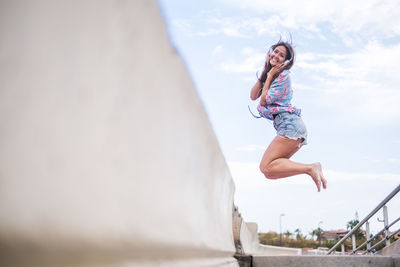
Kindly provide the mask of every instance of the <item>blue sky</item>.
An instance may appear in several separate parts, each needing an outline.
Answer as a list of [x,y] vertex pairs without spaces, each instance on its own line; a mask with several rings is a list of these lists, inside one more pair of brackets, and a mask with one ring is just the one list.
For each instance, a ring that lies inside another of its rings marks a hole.
[[[306,234],[320,225],[324,230],[345,228],[346,222],[354,218],[356,212],[363,218],[400,183],[400,76],[398,72],[400,61],[400,2],[367,0],[355,1],[296,1],[234,0],[194,1],[158,0],[165,21],[171,42],[183,59],[208,115],[236,185],[235,202],[246,221],[258,222],[259,231],[279,230],[279,216],[283,212],[282,229],[293,231],[298,227]],[[254,111],[258,103],[250,101],[249,92],[256,79],[256,72],[261,71],[268,48],[281,37],[285,40],[291,36],[298,57],[291,71],[292,86],[294,91],[293,104],[302,109],[302,115],[309,132],[309,145],[304,147],[294,156],[293,160],[306,163],[321,161],[328,184],[328,189],[318,194],[311,179],[304,175],[273,181],[265,179],[258,169],[258,165],[264,151],[275,135],[272,123],[265,119],[254,119],[247,110],[249,104]],[[400,217],[400,194],[389,205],[389,219]],[[371,220],[372,231],[381,230],[376,217],[383,218],[380,214]]]

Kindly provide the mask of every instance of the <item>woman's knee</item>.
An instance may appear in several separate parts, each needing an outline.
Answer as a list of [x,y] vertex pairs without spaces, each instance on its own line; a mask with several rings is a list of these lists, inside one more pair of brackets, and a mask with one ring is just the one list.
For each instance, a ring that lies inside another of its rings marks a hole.
[[269,163],[260,163],[260,167],[259,165],[260,170],[264,175],[266,178],[270,179],[274,179],[273,173],[272,172],[271,167]]

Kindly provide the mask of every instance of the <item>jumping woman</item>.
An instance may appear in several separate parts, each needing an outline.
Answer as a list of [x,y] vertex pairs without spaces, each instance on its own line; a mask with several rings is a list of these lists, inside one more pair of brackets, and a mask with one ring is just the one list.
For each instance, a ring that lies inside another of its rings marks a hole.
[[293,93],[289,76],[290,72],[289,69],[293,66],[295,57],[294,50],[288,42],[280,41],[273,45],[267,54],[265,65],[262,74],[254,85],[251,90],[250,97],[253,101],[260,98],[258,108],[260,116],[273,121],[273,125],[277,132],[277,136],[272,141],[266,150],[262,158],[260,165],[261,172],[269,179],[278,179],[301,174],[307,174],[312,178],[316,185],[319,193],[321,186],[325,189],[327,188],[327,182],[323,175],[320,162],[305,164],[292,161],[290,159],[302,146],[307,144],[307,131],[304,123],[301,117],[301,110],[291,105],[291,101]]

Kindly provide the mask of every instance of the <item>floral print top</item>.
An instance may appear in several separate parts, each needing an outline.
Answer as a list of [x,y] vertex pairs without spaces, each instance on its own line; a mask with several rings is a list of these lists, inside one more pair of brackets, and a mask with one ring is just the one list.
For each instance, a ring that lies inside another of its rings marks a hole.
[[[290,72],[289,70],[283,70],[279,75],[272,83],[267,93],[265,106],[258,105],[257,109],[260,115],[261,116],[271,120],[273,120],[275,115],[279,113],[284,112],[294,113],[300,116],[301,114],[301,110],[291,105],[291,101],[293,94],[291,87]],[[264,85],[262,83],[262,88]]]

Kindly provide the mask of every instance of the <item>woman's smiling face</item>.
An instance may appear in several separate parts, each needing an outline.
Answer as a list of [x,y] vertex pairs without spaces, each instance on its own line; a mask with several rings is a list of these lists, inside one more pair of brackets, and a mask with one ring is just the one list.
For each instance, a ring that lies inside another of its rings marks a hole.
[[272,67],[280,64],[284,63],[285,59],[286,59],[287,51],[285,47],[281,45],[279,46],[277,46],[273,51],[270,56],[270,63]]

